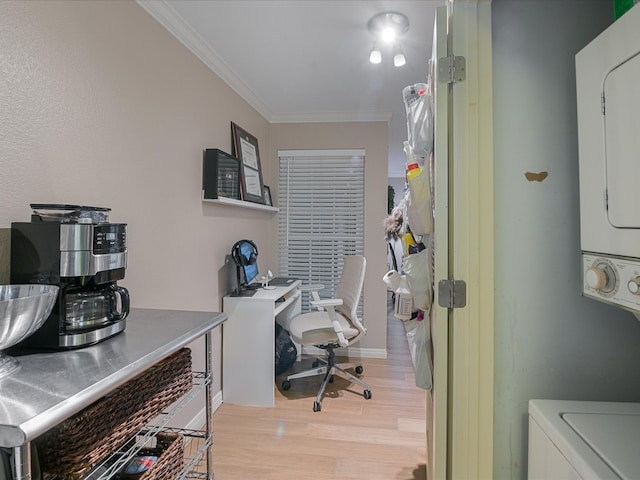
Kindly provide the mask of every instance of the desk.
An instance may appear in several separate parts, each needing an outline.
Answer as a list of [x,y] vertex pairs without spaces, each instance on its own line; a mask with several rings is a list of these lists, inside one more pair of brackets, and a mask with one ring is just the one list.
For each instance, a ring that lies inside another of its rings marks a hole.
[[[268,290],[260,288],[251,297],[233,296],[229,295],[223,298],[223,310],[229,318],[223,326],[222,390],[223,402],[244,405],[273,407],[275,402],[274,390],[275,386],[275,320],[282,324],[287,324],[288,320],[301,313],[301,295],[298,289],[301,282],[298,280],[289,285]],[[286,300],[278,301],[287,296]]]

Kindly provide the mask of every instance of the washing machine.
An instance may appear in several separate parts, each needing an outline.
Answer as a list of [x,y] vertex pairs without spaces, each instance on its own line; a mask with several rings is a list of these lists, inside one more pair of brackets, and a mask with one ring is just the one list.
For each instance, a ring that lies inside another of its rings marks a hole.
[[575,480],[597,479],[636,480],[640,479],[640,403],[626,403],[550,400],[529,400],[529,433],[528,476],[529,480]]

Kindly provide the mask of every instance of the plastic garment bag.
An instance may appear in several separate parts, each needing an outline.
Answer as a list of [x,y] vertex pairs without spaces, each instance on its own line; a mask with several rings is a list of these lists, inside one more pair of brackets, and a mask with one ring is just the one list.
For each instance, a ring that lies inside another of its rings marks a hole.
[[416,156],[426,157],[433,151],[433,121],[432,100],[428,85],[424,83],[418,83],[405,87],[402,92],[406,111],[407,121],[408,141]]
[[430,329],[430,322],[427,311],[423,320],[416,319],[405,322],[406,333],[415,374],[415,385],[426,390],[431,390],[432,386],[432,349]]
[[431,242],[427,242],[427,248],[417,253],[409,255],[404,259],[404,267],[408,285],[410,291],[413,296],[414,307],[423,310],[428,310],[431,305],[432,296],[431,261]]
[[412,233],[416,235],[427,235],[433,232],[433,215],[430,192],[430,177],[428,169],[422,168],[418,174],[408,179],[409,189],[409,195],[407,198],[407,220]]

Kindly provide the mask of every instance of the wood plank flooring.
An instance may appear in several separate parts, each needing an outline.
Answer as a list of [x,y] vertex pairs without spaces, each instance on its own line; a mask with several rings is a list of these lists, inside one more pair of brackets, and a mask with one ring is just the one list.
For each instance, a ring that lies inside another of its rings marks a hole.
[[[214,440],[213,455],[215,480],[426,480],[426,392],[416,386],[403,323],[390,315],[388,322],[388,359],[363,359],[364,372],[361,377],[371,385],[373,395],[370,400],[364,400],[361,387],[336,376],[324,398],[321,412],[313,412],[312,408],[321,376],[293,380],[291,389],[285,393],[280,387],[283,377],[277,378],[276,403],[274,408],[247,407],[224,404],[215,412],[213,419]],[[306,358],[291,369],[297,371],[309,367],[311,359]]]

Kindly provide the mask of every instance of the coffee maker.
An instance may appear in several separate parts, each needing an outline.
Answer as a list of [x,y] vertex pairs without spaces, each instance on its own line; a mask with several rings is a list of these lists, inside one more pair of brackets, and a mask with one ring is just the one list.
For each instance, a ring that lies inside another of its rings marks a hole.
[[59,204],[30,204],[33,211],[30,222],[14,222],[11,226],[11,283],[18,284],[31,283],[56,285],[60,287],[57,300],[51,314],[40,329],[17,346],[22,350],[63,350],[83,347],[97,343],[124,331],[130,306],[129,294],[126,288],[117,285],[117,281],[124,278],[127,260],[126,224],[108,223],[109,208]]

